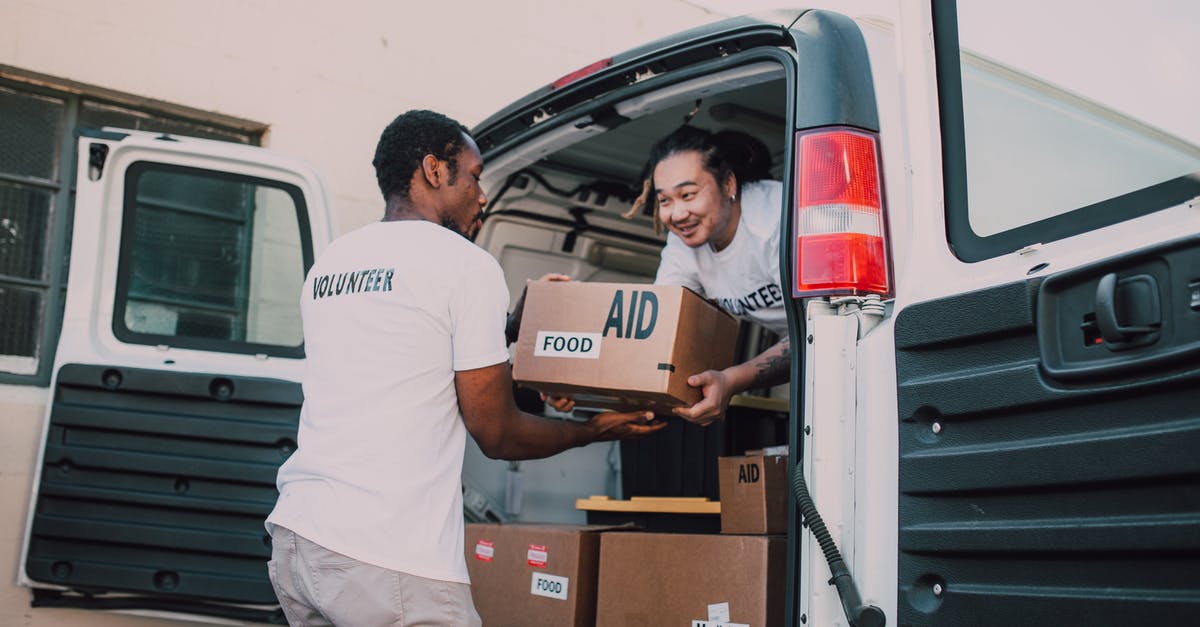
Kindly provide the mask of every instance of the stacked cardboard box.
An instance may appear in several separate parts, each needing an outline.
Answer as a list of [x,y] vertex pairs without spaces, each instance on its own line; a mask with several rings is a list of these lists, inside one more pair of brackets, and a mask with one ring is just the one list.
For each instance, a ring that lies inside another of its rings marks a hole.
[[783,624],[784,597],[786,573],[786,538],[777,536],[747,536],[635,533],[614,533],[601,535],[599,579],[597,595],[597,627],[631,627],[692,626],[694,621],[754,627],[774,627]]
[[587,627],[594,624],[596,604],[596,583],[600,533],[612,527],[544,524],[472,524],[466,525],[465,548],[473,600],[484,624],[490,627]]
[[723,457],[718,459],[718,471],[721,506],[721,532],[728,534],[784,534],[787,530],[787,492],[791,484],[787,473],[787,457],[783,455],[749,455],[737,457]]

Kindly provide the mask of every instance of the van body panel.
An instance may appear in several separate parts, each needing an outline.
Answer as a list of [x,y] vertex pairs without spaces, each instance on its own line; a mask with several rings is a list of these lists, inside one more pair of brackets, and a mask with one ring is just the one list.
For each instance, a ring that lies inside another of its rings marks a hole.
[[[1195,465],[1189,454],[1196,414],[1185,397],[1195,386],[1195,360],[1180,356],[1177,337],[1196,322],[1182,305],[1195,235],[1200,229],[1190,192],[1154,200],[1123,215],[1095,206],[1017,227],[970,252],[953,244],[962,238],[962,213],[968,202],[965,173],[980,151],[964,151],[958,37],[951,3],[934,3],[933,9],[902,4],[899,32],[905,95],[911,224],[893,229],[906,249],[897,256],[897,288],[894,311],[897,443],[896,623],[917,625],[998,623],[1118,625],[1177,621],[1197,611]],[[980,63],[962,50],[963,61],[1048,110],[1072,112],[1140,142],[1159,143],[1178,154],[1196,154],[1193,147],[1041,81],[1027,79],[995,63]],[[1151,300],[1161,305],[1161,333],[1151,344],[1128,348],[1112,345],[1089,330],[1102,295],[1100,280],[1110,272],[1119,286],[1132,277],[1150,275],[1161,291],[1153,298],[1120,291],[1122,320]],[[945,63],[942,46],[954,46],[954,68]],[[1140,361],[1145,367],[1091,367]],[[1021,180],[1001,180],[995,183],[1021,189]],[[1057,138],[1047,134],[1043,143],[1049,152]],[[860,499],[879,496],[876,488],[859,494]]]
[[1164,361],[1130,371],[1112,370],[1063,379],[1047,371],[1050,356],[1041,349],[1057,316],[1070,317],[1071,332],[1056,339],[1101,362],[1112,355],[1107,346],[1089,342],[1079,311],[1095,308],[1090,301],[1074,307],[1050,288],[1057,280],[1085,276],[1085,302],[1094,298],[1096,281],[1107,272],[1164,274],[1162,342],[1128,350],[1151,356],[1165,354],[1177,345],[1167,334],[1196,345],[1195,314],[1182,300],[1188,276],[1195,271],[1200,245],[1194,237],[1180,245],[1151,248],[1042,279],[1029,279],[911,305],[898,314],[896,325],[900,429],[899,500],[899,620],[924,625],[933,617],[961,625],[978,616],[1049,625],[1067,614],[1089,625],[1169,622],[1195,612],[1198,604],[1196,474],[1200,467],[1193,453],[1200,439],[1193,399],[1200,371],[1195,359]]

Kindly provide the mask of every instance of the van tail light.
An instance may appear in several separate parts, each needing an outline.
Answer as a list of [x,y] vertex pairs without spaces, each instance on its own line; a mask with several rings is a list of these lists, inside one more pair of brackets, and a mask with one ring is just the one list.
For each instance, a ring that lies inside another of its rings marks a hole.
[[793,261],[793,297],[878,294],[886,298],[892,296],[890,246],[888,239],[877,135],[840,126],[797,132],[796,194],[794,227],[796,238]]
[[551,83],[551,89],[559,89],[608,67],[612,64],[612,58],[604,58],[559,78]]

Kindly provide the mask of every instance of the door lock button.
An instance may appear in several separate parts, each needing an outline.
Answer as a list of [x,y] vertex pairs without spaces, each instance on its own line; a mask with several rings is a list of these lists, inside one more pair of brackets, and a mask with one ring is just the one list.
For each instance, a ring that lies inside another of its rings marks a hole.
[[1200,311],[1200,280],[1196,280],[1189,283],[1190,302],[1190,306],[1192,310]]

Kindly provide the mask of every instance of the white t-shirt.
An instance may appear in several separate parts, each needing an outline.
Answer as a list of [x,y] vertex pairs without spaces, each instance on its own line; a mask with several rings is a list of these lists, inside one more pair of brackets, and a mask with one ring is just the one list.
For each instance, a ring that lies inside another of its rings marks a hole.
[[266,523],[281,525],[326,548],[370,564],[431,579],[467,583],[469,579],[464,559],[461,475],[466,435],[454,384],[454,373],[508,361],[504,327],[509,298],[501,267],[488,253],[450,230],[428,221],[396,221],[371,224],[339,238],[324,252],[308,274],[301,297],[307,367],[297,449],[281,467],[276,481],[281,495]]
[[708,298],[716,300],[722,309],[741,319],[752,320],[781,335],[787,335],[787,321],[784,307],[784,292],[780,285],[779,260],[779,229],[782,204],[782,184],[777,181],[761,181],[742,185],[741,214],[733,239],[729,245],[717,253],[707,243],[692,249],[673,233],[669,233],[654,283],[685,286]]

